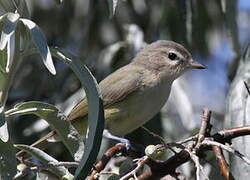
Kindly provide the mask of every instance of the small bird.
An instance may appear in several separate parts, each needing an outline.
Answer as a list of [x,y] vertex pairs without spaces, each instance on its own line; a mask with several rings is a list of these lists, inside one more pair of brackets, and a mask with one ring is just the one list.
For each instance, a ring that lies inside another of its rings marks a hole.
[[[205,69],[205,66],[193,60],[191,54],[181,45],[172,41],[159,40],[148,45],[139,52],[130,63],[112,73],[99,83],[99,86],[103,99],[106,129],[113,135],[121,137],[133,131],[144,124],[159,112],[168,99],[173,81],[186,71],[190,69]],[[81,133],[86,133],[87,127],[88,104],[86,98],[74,107],[68,116],[68,118],[76,129]],[[34,143],[33,145],[43,144],[46,139],[54,135],[56,131],[52,131],[51,133]]]

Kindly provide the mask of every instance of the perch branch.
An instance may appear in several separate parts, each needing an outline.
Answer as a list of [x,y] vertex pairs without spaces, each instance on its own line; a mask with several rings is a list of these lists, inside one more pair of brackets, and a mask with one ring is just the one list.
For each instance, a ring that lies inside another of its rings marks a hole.
[[101,159],[94,167],[89,178],[89,180],[93,180],[96,179],[97,174],[102,171],[105,167],[106,165],[112,157],[118,153],[119,153],[126,149],[126,145],[124,144],[116,144],[116,145],[107,150],[104,155],[103,155]]
[[216,157],[217,163],[219,167],[221,175],[223,176],[225,180],[235,180],[231,173],[230,173],[227,162],[226,161],[223,153],[221,148],[217,146],[213,146],[212,148],[214,153]]

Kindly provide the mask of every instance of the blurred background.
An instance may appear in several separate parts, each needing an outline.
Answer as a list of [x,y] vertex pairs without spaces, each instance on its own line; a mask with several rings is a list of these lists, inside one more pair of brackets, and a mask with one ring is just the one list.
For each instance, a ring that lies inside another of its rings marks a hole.
[[[200,125],[203,107],[207,107],[212,110],[213,116],[212,122],[214,131],[220,130],[224,124],[224,118],[227,107],[227,97],[230,85],[235,76],[239,64],[240,58],[250,41],[250,2],[246,0],[212,0],[208,1],[196,0],[119,0],[114,15],[111,19],[107,1],[89,0],[66,0],[61,5],[52,0],[26,0],[33,21],[39,26],[46,36],[49,46],[58,46],[80,57],[82,61],[86,64],[99,82],[109,74],[118,68],[130,62],[136,53],[146,44],[161,39],[172,40],[182,44],[190,51],[195,59],[209,68],[205,70],[193,70],[187,73],[174,83],[169,101],[158,115],[146,124],[147,128],[164,137],[168,141],[179,140],[196,132]],[[55,104],[66,114],[83,96],[80,83],[70,69],[63,63],[54,59],[57,75],[53,76],[46,70],[38,56],[30,56],[23,61],[10,92],[7,103],[7,109],[12,108],[16,103],[32,100],[41,101]],[[48,131],[48,125],[42,120],[37,119],[33,116],[21,116],[9,121],[9,128],[15,143],[30,144],[43,135]],[[158,143],[143,130],[139,129],[127,136],[135,142],[146,145]],[[53,153],[62,161],[70,156],[59,147],[53,147]],[[215,171],[215,167],[209,167],[209,171]],[[189,169],[186,165],[182,169]]]

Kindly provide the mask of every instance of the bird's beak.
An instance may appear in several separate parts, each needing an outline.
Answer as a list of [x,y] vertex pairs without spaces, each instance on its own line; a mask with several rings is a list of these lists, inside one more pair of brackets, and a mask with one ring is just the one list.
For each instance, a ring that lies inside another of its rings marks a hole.
[[206,69],[207,67],[198,62],[193,60],[192,58],[189,64],[190,66],[190,68],[195,69]]

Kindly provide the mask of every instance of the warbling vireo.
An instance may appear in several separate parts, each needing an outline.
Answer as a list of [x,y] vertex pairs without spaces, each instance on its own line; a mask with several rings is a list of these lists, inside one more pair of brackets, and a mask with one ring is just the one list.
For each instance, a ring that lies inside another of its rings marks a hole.
[[[123,136],[131,132],[141,126],[159,112],[168,99],[173,81],[186,71],[190,69],[204,69],[205,66],[193,60],[190,53],[181,45],[172,41],[160,40],[148,45],[138,53],[134,59],[127,65],[117,70],[101,81],[99,85],[103,99],[106,127],[112,135]],[[87,100],[83,99],[80,103],[75,106],[68,116],[69,119],[80,133],[85,132],[86,134],[87,126],[87,117],[88,109]],[[43,138],[34,144],[36,145],[42,143],[49,137],[55,134],[55,132],[53,132]]]

